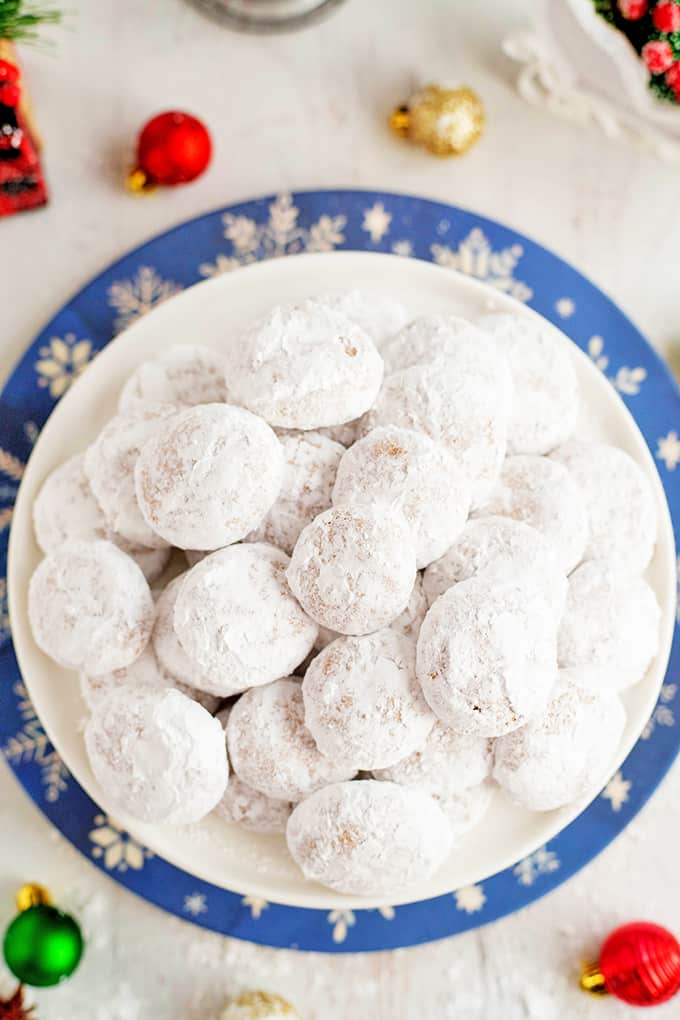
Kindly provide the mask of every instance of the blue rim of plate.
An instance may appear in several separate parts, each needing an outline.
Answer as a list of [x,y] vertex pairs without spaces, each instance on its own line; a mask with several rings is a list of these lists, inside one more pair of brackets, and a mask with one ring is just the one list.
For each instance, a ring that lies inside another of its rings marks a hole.
[[25,692],[11,642],[5,574],[11,514],[23,469],[41,427],[70,383],[116,333],[174,293],[205,278],[260,260],[308,251],[353,250],[375,251],[428,260],[467,273],[527,303],[566,332],[609,378],[633,414],[655,458],[673,517],[674,530],[680,534],[680,394],[663,361],[613,302],[567,263],[521,234],[474,213],[421,198],[381,192],[346,190],[282,194],[229,206],[180,225],[132,251],[92,280],[59,311],[21,357],[0,396],[0,747],[13,773],[42,812],[88,859],[117,882],[170,913],[216,932],[270,946],[325,952],[366,952],[416,945],[471,930],[524,907],[575,874],[624,829],[654,791],[673,762],[680,745],[676,679],[680,662],[680,616],[662,694],[640,741],[599,797],[547,846],[486,881],[431,900],[381,910],[325,911],[290,907],[232,893],[190,876],[137,844],[83,792],[55,753]]

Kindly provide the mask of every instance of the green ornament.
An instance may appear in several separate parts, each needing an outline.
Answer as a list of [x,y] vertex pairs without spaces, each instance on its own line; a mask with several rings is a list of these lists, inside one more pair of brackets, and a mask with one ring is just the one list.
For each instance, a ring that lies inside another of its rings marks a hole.
[[[3,954],[8,967],[21,983],[34,986],[45,987],[55,985],[73,973],[79,964],[84,948],[82,932],[74,919],[49,903],[45,891],[36,885],[22,888],[17,898],[21,910],[6,930],[3,945]],[[26,895],[26,889],[33,891],[33,895]]]

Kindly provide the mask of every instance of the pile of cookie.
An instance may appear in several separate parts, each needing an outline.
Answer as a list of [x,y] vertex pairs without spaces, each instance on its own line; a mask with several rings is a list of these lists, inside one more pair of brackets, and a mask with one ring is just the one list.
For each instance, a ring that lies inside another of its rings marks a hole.
[[657,526],[655,500],[645,474],[623,450],[574,438],[580,411],[579,388],[569,348],[541,320],[521,315],[488,315],[476,322],[436,314],[410,319],[399,303],[383,295],[351,291],[275,308],[220,352],[193,345],[175,345],[137,368],[122,390],[117,412],[83,454],[71,458],[46,480],[34,506],[35,535],[45,555],[29,585],[29,614],[36,642],[53,660],[78,673],[88,710],[85,739],[91,769],[110,802],[142,821],[187,826],[211,812],[257,832],[285,832],[290,853],[307,877],[347,894],[382,895],[428,878],[486,811],[493,797],[505,795],[531,812],[555,809],[595,791],[615,753],[626,721],[620,692],[642,679],[657,650],[660,610],[644,573],[653,556]]

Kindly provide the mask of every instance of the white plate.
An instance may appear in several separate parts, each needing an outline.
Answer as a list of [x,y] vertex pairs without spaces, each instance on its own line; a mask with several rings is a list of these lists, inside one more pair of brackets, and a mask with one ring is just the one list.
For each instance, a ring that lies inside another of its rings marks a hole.
[[[137,840],[185,871],[230,890],[296,906],[326,909],[395,905],[433,897],[482,880],[514,863],[551,839],[585,808],[586,800],[554,812],[530,813],[512,806],[499,791],[483,821],[472,830],[431,880],[384,897],[364,898],[341,895],[304,880],[287,853],[283,837],[256,835],[212,817],[191,828],[179,830],[143,824],[121,814],[108,800],[95,781],[86,757],[80,724],[86,713],[76,675],[59,668],[36,647],[27,619],[27,583],[41,556],[33,535],[30,511],[37,491],[48,473],[72,454],[84,448],[114,411],[119,390],[137,364],[172,343],[193,342],[224,349],[240,326],[278,302],[302,299],[317,292],[357,287],[398,296],[414,314],[438,312],[474,317],[494,309],[538,317],[523,305],[480,282],[428,263],[380,254],[345,252],[299,256],[265,262],[201,283],[162,304],[106,347],[56,407],[40,436],[26,470],[15,509],[9,551],[8,578],[14,646],[29,694],[48,734],[70,771],[91,797],[122,824]],[[672,528],[660,480],[643,438],[618,395],[588,358],[565,336],[547,324],[572,353],[586,410],[579,431],[594,438],[603,438],[629,452],[650,478],[658,506],[659,536],[655,556],[647,575],[662,608],[660,651],[642,683],[625,693],[627,723],[621,744],[602,781],[617,769],[637,740],[656,702],[669,657],[675,606],[675,564]]]

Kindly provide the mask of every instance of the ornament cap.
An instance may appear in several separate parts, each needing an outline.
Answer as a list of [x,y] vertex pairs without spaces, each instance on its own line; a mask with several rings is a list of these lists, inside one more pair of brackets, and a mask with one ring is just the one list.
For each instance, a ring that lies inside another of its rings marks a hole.
[[157,186],[150,180],[146,172],[140,168],[136,167],[131,169],[128,173],[126,179],[126,184],[127,190],[136,195],[145,195],[155,191]]
[[606,987],[605,977],[600,968],[599,963],[591,963],[584,966],[580,980],[580,985],[583,990],[594,996],[603,996],[608,994]]
[[52,901],[48,890],[43,886],[37,883],[25,883],[18,891],[16,895],[16,904],[18,911],[22,913],[34,906],[50,905]]

